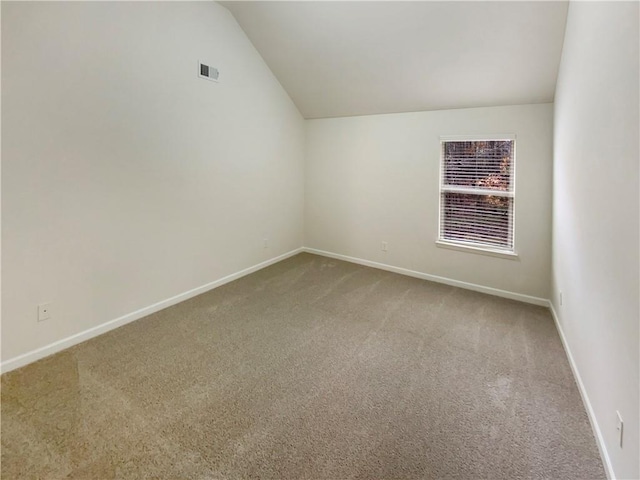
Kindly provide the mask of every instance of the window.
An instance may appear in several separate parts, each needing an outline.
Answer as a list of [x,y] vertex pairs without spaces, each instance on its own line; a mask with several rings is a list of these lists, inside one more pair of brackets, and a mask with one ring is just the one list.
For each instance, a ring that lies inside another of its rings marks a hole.
[[440,218],[439,245],[468,247],[492,252],[514,254],[515,141],[515,136],[480,139],[441,139]]

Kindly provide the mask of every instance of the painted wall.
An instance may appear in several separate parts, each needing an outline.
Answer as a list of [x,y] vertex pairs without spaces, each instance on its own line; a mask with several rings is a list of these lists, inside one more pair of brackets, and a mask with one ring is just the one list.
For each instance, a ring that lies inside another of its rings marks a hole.
[[[447,278],[541,298],[549,298],[551,243],[552,104],[482,108],[313,120],[307,121],[305,236],[305,246]],[[507,259],[441,248],[434,244],[438,236],[440,135],[504,134],[517,134],[515,227],[517,259]],[[388,252],[381,251],[381,242],[388,242]]]
[[[2,2],[2,260],[2,360],[7,360],[225,276],[303,245],[304,120],[228,11],[214,2]],[[221,71],[219,84],[197,78],[197,59],[207,60]],[[36,305],[52,301],[52,320],[36,322]],[[270,237],[269,249],[262,248],[264,236]]]
[[[639,306],[639,159],[639,4],[616,2],[571,2],[555,102],[554,155],[553,259],[553,304],[592,408],[616,478],[639,478],[639,334],[640,311]],[[616,409],[622,414],[625,426],[623,448],[619,447],[616,426]],[[563,291],[563,301],[560,305],[559,291]]]

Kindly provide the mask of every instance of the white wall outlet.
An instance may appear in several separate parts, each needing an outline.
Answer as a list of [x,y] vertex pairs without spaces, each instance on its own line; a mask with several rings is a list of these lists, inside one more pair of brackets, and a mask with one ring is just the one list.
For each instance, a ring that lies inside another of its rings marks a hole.
[[382,243],[381,247],[382,251],[387,252],[388,250],[388,243],[386,242],[382,242]]
[[623,446],[623,434],[624,430],[623,425],[623,421],[619,411],[616,411],[616,429],[618,433],[619,441],[619,445],[621,449]]
[[269,247],[269,238],[267,237],[266,236],[263,240],[263,248],[266,249]]
[[561,307],[563,304],[563,292],[561,291],[559,291],[559,303]]
[[41,322],[47,320],[51,318],[51,313],[50,309],[51,305],[50,303],[46,303],[38,305],[38,322]]

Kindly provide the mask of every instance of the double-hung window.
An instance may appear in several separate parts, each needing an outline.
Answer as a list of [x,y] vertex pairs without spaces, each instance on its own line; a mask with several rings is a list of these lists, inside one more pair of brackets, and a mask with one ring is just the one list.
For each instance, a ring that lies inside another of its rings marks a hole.
[[510,255],[514,255],[515,153],[515,136],[500,136],[475,139],[443,137],[441,141],[440,218],[438,244],[445,246],[454,246]]

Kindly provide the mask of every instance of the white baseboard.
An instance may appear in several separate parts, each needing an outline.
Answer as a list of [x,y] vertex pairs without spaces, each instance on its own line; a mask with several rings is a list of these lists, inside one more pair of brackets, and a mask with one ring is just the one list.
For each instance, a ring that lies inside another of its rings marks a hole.
[[201,294],[235,280],[271,265],[302,252],[304,248],[299,248],[253,266],[180,294],[135,311],[97,326],[5,361],[0,364],[0,372],[4,373],[21,367],[80,343],[119,327]]
[[547,306],[550,310],[575,379],[590,422],[605,469],[606,474],[609,480],[616,480],[615,475],[605,443],[588,396],[564,333],[553,305],[550,300],[507,291],[432,275],[376,262],[306,247],[302,251],[353,263],[436,282],[471,290],[542,306]]
[[510,299],[541,306],[548,306],[550,302],[546,299],[540,298],[514,292],[507,291],[470,283],[424,273],[390,265],[334,253],[320,250],[312,248],[304,247],[303,251],[314,254],[371,267],[396,273],[448,285]]
[[21,367],[58,352],[104,333],[211,290],[288,258],[302,252],[306,252],[392,272],[431,281],[537,305],[549,307],[584,404],[603,462],[609,480],[615,480],[615,475],[601,431],[579,372],[561,326],[553,304],[550,300],[483,286],[442,277],[362,259],[306,247],[301,247],[248,268],[146,307],[53,343],[0,363],[0,372],[4,373]]
[[549,300],[549,307],[557,329],[572,371],[588,416],[605,469],[606,474],[609,480],[615,480],[616,478],[610,458],[605,444],[604,439],[586,390],[582,380],[577,366],[575,362],[555,309],[553,303]]

